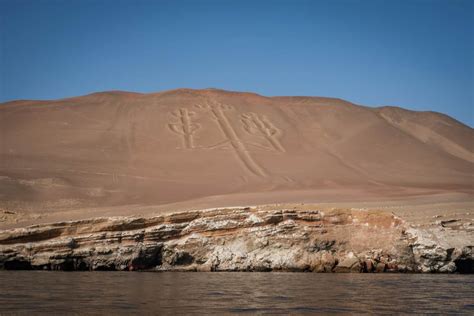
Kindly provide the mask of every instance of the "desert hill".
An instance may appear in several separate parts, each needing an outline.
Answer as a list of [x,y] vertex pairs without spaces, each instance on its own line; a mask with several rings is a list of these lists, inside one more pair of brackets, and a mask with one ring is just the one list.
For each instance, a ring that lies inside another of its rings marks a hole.
[[372,108],[357,105],[338,99],[314,97],[266,97],[255,94],[210,89],[202,90],[180,89],[160,93],[144,94],[113,91],[53,101],[17,101],[0,104],[0,209],[14,212],[35,213],[97,208],[132,206],[137,208],[204,199],[202,206],[231,203],[235,205],[305,200],[383,197],[452,192],[473,194],[474,158],[474,130],[445,115],[431,112],[417,112],[391,107]]

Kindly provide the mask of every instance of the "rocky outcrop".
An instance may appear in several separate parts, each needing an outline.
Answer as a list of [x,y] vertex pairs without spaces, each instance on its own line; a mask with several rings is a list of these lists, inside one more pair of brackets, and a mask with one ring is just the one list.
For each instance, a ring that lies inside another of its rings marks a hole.
[[392,214],[380,211],[352,210],[303,210],[291,209],[281,210],[254,208],[234,208],[184,212],[147,218],[129,217],[100,218],[31,226],[27,228],[0,231],[0,269],[93,270],[222,271],[294,271],[341,272],[472,272],[473,260],[472,246],[467,245],[459,250],[439,243],[423,231],[414,229]]
[[[474,249],[473,234],[471,231],[457,230],[455,234],[456,239],[460,239],[462,242],[452,242],[445,232],[443,228],[436,227],[431,229],[420,229],[410,228],[407,233],[415,237],[411,247],[416,261],[421,272],[444,272],[448,273],[453,272],[470,273],[474,273]],[[453,245],[461,245],[456,247]]]

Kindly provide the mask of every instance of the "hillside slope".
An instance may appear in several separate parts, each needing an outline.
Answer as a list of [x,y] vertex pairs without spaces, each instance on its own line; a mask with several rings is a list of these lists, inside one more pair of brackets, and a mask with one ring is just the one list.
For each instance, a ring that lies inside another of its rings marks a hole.
[[[316,199],[330,192],[330,200],[352,195],[361,197],[405,195],[434,192],[461,192],[472,194],[474,169],[474,130],[444,115],[430,112],[415,112],[392,107],[372,108],[355,105],[338,99],[311,97],[264,97],[256,94],[231,92],[211,89],[203,90],[180,89],[151,94],[107,92],[54,101],[17,101],[0,104],[0,208],[17,212],[49,212],[96,207],[161,205],[208,197],[211,204],[225,203],[227,197],[235,196],[231,203],[271,202],[275,195],[281,201],[296,201],[302,196]],[[258,195],[258,199],[248,199],[249,194]]]

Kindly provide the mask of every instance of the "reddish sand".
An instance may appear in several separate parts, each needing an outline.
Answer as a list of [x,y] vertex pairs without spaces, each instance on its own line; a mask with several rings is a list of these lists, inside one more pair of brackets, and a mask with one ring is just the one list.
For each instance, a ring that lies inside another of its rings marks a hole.
[[357,105],[338,99],[314,97],[266,97],[250,93],[241,93],[210,89],[206,90],[180,89],[152,94],[107,92],[54,101],[17,101],[0,104],[0,229],[19,221],[24,223],[107,215],[121,215],[229,205],[245,205],[275,203],[369,203],[417,200],[472,203],[474,191],[474,130],[445,115],[431,112],[415,112],[393,107],[371,108]]

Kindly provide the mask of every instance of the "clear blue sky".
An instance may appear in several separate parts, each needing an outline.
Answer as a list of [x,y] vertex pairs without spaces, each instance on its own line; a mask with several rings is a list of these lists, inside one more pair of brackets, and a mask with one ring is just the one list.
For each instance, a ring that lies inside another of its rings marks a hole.
[[151,92],[182,87],[199,88],[211,87],[242,91],[251,91],[266,95],[302,95],[339,97],[363,105],[395,105],[418,110],[432,110],[446,113],[474,127],[473,73],[474,1],[465,0],[357,0],[323,1],[311,0],[227,1],[173,0],[167,1],[75,0],[0,0],[0,102],[17,99],[53,99],[107,90],[121,90]]

